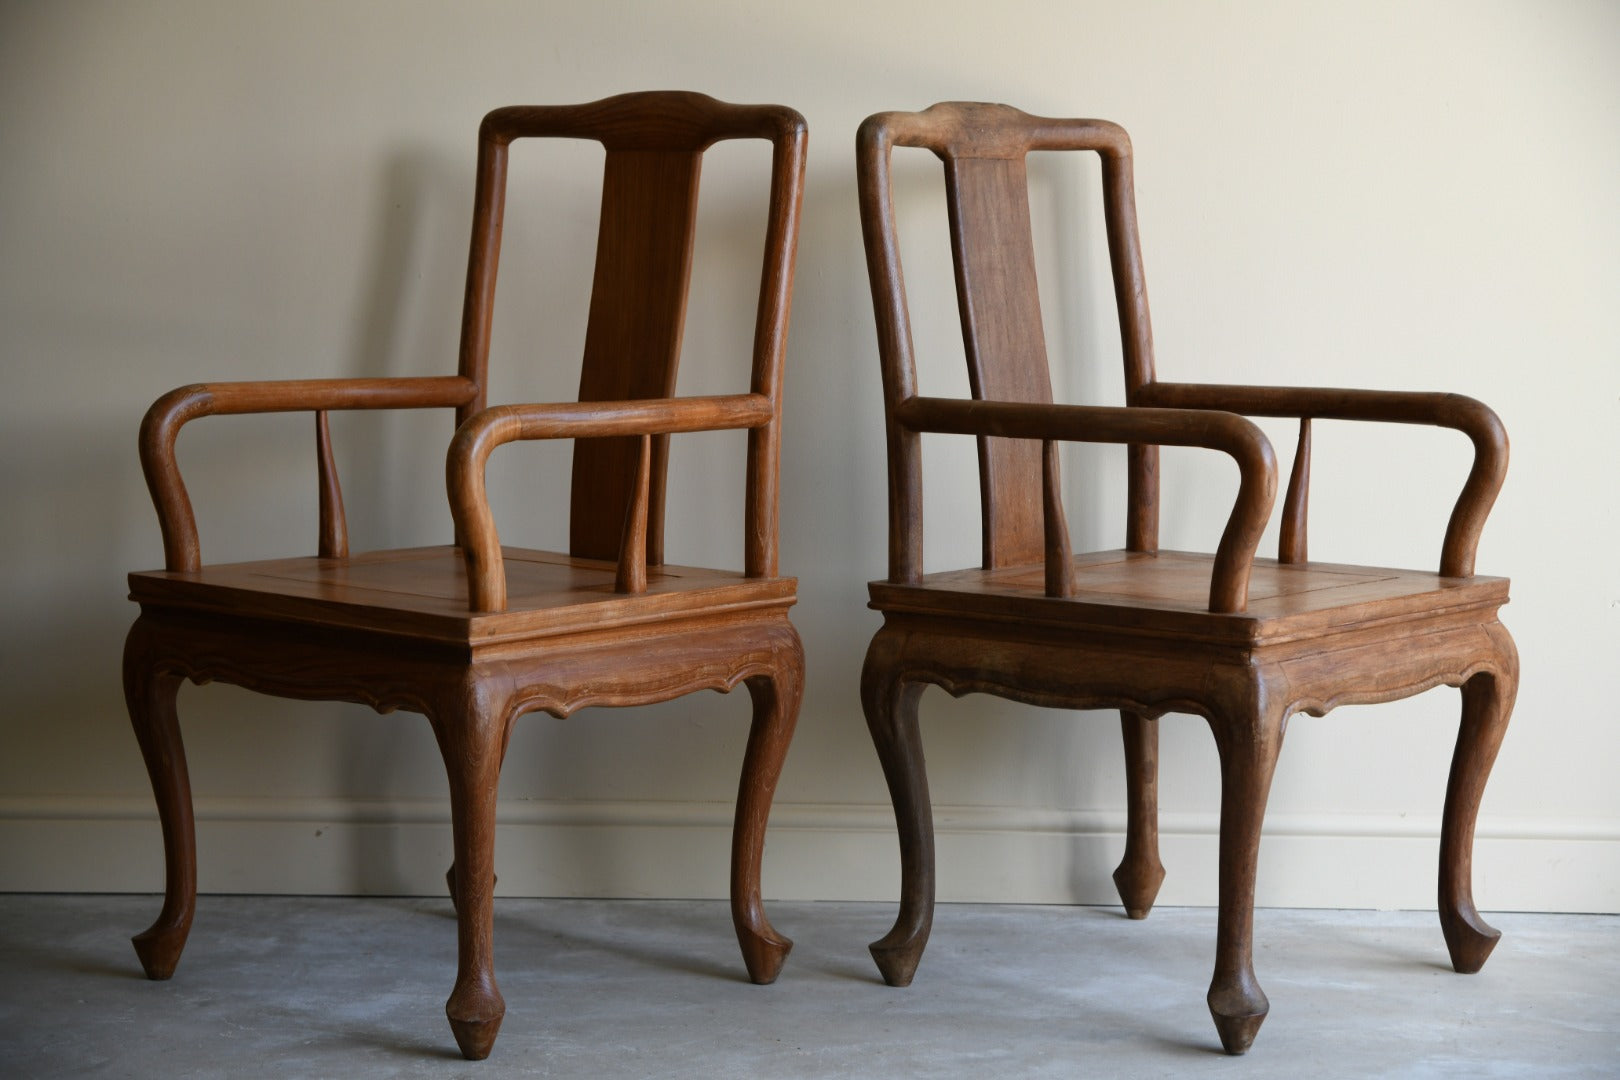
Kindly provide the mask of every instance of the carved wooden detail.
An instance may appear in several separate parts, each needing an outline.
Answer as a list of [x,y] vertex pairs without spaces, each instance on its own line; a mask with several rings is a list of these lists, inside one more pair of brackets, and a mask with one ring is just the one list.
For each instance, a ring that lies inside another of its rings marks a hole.
[[[1247,1050],[1269,1008],[1252,967],[1252,907],[1261,821],[1289,715],[1405,697],[1442,684],[1462,687],[1463,717],[1443,818],[1439,899],[1442,928],[1457,971],[1477,971],[1497,938],[1472,905],[1470,857],[1475,815],[1518,685],[1517,655],[1496,611],[1509,599],[1507,580],[1474,575],[1477,541],[1507,468],[1507,440],[1497,416],[1478,401],[1452,394],[1182,384],[1158,382],[1134,205],[1132,147],[1124,130],[1106,121],[1036,118],[1003,105],[946,102],[919,113],[880,113],[863,122],[857,138],[858,189],[883,378],[889,474],[889,575],[870,584],[871,606],[885,616],[862,668],[862,702],[895,807],[902,862],[901,908],[891,932],[870,947],[886,982],[909,984],[930,933],[934,892],[932,819],[916,709],[925,683],[954,694],[987,693],[1046,707],[1119,708],[1126,753],[1128,808],[1126,851],[1114,879],[1130,916],[1146,916],[1164,875],[1157,844],[1157,717],[1169,711],[1204,715],[1216,741],[1222,777],[1219,907],[1215,968],[1207,1000],[1225,1050]],[[1452,428],[1471,440],[1476,457],[1446,526],[1437,573],[1310,562],[1306,542],[1312,423],[1339,420],[1424,424]],[[1033,150],[1092,151],[1101,157],[1105,221],[1124,356],[1126,407],[1053,404],[1038,306],[1023,160]],[[889,176],[894,147],[924,147],[942,160],[972,400],[919,397]],[[971,435],[979,442],[984,552],[981,567],[923,574],[922,435]],[[1203,447],[1229,455],[1239,467],[1240,488],[1213,556],[1159,550],[1159,445]],[[1124,550],[1073,554],[1063,516],[1054,443],[1062,440],[1128,445],[1127,543]],[[1275,457],[1265,435],[1244,416],[1295,416],[1300,427],[1277,561],[1255,556],[1277,487]]]
[[[514,719],[533,709],[564,717],[583,707],[643,704],[746,683],[754,706],[732,837],[732,917],[750,979],[774,980],[792,944],[769,925],[760,899],[761,856],[771,800],[796,720],[803,684],[803,649],[787,615],[797,583],[777,573],[781,380],[804,169],[806,124],[791,108],[726,104],[696,93],[628,94],[584,105],[499,108],[482,122],[459,371],[449,377],[196,384],[173,391],[154,403],[141,426],[140,457],[162,528],[166,569],[130,575],[131,597],[142,606],[124,650],[125,697],[156,797],[165,843],[166,891],[162,913],[134,944],[150,978],[172,976],[191,925],[197,885],[190,785],[174,703],[181,680],[220,681],[287,698],[343,700],[426,715],[448,775],[455,863],[447,877],[457,914],[458,970],[445,1010],[460,1050],[471,1060],[489,1055],[505,1012],[493,969],[492,919],[496,790]],[[607,150],[603,208],[580,402],[486,406],[488,356],[510,142],[539,137],[595,139]],[[205,416],[277,411],[315,412],[319,521],[317,556],[237,564],[204,564],[194,516],[175,456],[182,426]],[[765,242],[747,392],[713,397],[674,396],[701,158],[710,144],[729,139],[765,140],[772,160]],[[332,409],[455,408],[457,428],[446,453],[447,496],[456,545],[352,554],[327,416]],[[662,547],[667,442],[682,432],[746,429],[745,565],[740,572],[664,565]],[[502,548],[485,491],[484,469],[491,452],[514,439],[577,439],[571,553]]]

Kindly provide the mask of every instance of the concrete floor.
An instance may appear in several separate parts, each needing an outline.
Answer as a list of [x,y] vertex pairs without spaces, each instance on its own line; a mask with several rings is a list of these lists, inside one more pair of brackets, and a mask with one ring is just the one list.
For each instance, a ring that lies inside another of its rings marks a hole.
[[891,904],[771,904],[773,922],[798,943],[776,986],[747,984],[723,902],[497,900],[496,965],[508,1012],[492,1058],[479,1064],[459,1059],[441,1008],[454,978],[454,930],[447,900],[203,896],[187,952],[172,982],[145,981],[127,939],[158,911],[156,897],[0,895],[0,1077],[704,1077],[1244,1077],[1620,1077],[1620,917],[1494,914],[1505,937],[1481,975],[1451,974],[1433,912],[1259,911],[1256,968],[1273,1008],[1250,1054],[1224,1057],[1204,1005],[1216,920],[1212,909],[1158,909],[1142,924],[1106,908],[942,905],[915,985],[903,991],[882,986],[863,946],[888,928]]

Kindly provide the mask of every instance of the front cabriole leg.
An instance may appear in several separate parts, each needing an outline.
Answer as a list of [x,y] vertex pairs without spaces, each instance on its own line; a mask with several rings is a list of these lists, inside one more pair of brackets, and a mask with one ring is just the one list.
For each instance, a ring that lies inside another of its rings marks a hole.
[[730,891],[733,921],[750,979],[759,985],[775,981],[793,943],[773,929],[764,912],[761,894],[761,874],[765,834],[773,795],[795,727],[803,688],[803,650],[797,635],[789,626],[785,645],[775,653],[775,668],[769,675],[753,676],[746,681],[753,705],[753,718],[740,779],[733,834]]
[[1476,909],[1472,894],[1472,850],[1478,809],[1488,777],[1509,721],[1517,688],[1517,656],[1506,630],[1496,627],[1503,655],[1500,670],[1476,673],[1462,686],[1462,717],[1444,804],[1440,852],[1438,902],[1441,926],[1455,971],[1468,974],[1480,971],[1497,942],[1501,933],[1485,923]]
[[869,648],[862,673],[861,694],[866,720],[891,794],[899,837],[902,873],[900,909],[895,924],[885,936],[868,947],[887,985],[903,987],[910,984],[929,936],[935,899],[935,864],[932,814],[916,710],[924,684],[905,682],[898,666],[900,650],[896,633],[886,628],[879,631]]
[[[456,881],[456,867],[453,861],[447,869],[445,876],[447,890],[453,906],[456,901],[457,890]],[[501,749],[501,764],[504,765],[504,760],[509,744],[513,725],[509,722],[506,726]],[[498,884],[498,874],[492,880]]]
[[154,647],[160,633],[144,615],[137,619],[126,640],[123,662],[123,680],[128,713],[142,753],[157,804],[165,849],[165,897],[162,909],[150,927],[133,938],[134,948],[149,979],[170,979],[178,963],[193,920],[196,892],[195,828],[186,759],[176,711],[176,699],[182,676],[158,670]]
[[1252,960],[1254,891],[1261,829],[1271,781],[1283,738],[1285,716],[1261,690],[1244,705],[1211,713],[1210,722],[1220,755],[1222,786],[1219,850],[1219,908],[1215,969],[1206,999],[1225,1051],[1235,1055],[1247,1052],[1269,1010],[1269,1003],[1254,974]]
[[446,767],[451,801],[454,860],[453,882],[458,934],[458,967],[455,985],[445,1008],[455,1038],[464,1056],[473,1061],[489,1056],[504,1014],[504,1002],[493,972],[493,911],[495,811],[503,746],[511,721],[511,695],[505,680],[484,676],[475,668],[445,694],[429,716]]

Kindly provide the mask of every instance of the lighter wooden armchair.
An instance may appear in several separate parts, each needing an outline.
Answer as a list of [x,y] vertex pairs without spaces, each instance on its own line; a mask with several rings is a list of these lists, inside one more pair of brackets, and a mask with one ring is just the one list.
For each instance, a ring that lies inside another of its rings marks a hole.
[[[1319,715],[1340,704],[1388,701],[1443,684],[1462,687],[1462,720],[1444,808],[1439,881],[1440,922],[1456,971],[1478,971],[1499,935],[1480,919],[1471,898],[1471,850],[1477,807],[1515,698],[1518,658],[1496,611],[1508,598],[1508,581],[1473,574],[1476,544],[1507,467],[1507,439],[1495,414],[1475,400],[1448,394],[1181,384],[1156,382],[1126,132],[1109,122],[1036,118],[1006,106],[954,103],[869,117],[857,135],[859,194],[882,366],[889,469],[889,577],[870,584],[871,604],[885,619],[869,648],[862,677],[863,706],[895,805],[902,857],[902,899],[897,923],[871,950],[887,982],[908,985],[929,935],[934,895],[932,820],[916,712],[921,689],[933,683],[956,695],[979,691],[1039,705],[1121,710],[1128,772],[1128,838],[1115,880],[1129,915],[1146,916],[1162,880],[1156,827],[1157,717],[1172,710],[1205,716],[1218,746],[1222,778],[1218,937],[1209,1005],[1226,1051],[1244,1053],[1268,1011],[1251,959],[1253,896],[1261,820],[1287,717],[1298,710]],[[1316,419],[1380,421],[1453,427],[1472,440],[1476,458],[1446,530],[1438,573],[1313,563],[1305,557],[1311,422]],[[1101,156],[1107,234],[1124,352],[1126,407],[1053,405],[1035,274],[1024,160],[1031,150],[1090,150]],[[973,400],[919,397],[891,196],[890,157],[894,146],[927,148],[943,160],[958,296]],[[984,540],[982,568],[923,574],[920,440],[924,433],[970,434],[978,440]],[[1159,445],[1206,447],[1231,456],[1241,475],[1235,505],[1213,556],[1158,550]],[[1056,443],[1064,440],[1129,444],[1128,528],[1125,549],[1072,556],[1060,501]],[[1276,488],[1274,454],[1264,434],[1240,414],[1299,417],[1301,437],[1285,501],[1278,560],[1255,558]]]
[[[166,897],[156,923],[133,940],[150,978],[172,975],[191,926],[195,900],[195,848],[189,784],[174,702],[181,680],[218,680],[285,697],[345,700],[426,714],[448,768],[455,858],[450,881],[458,916],[459,970],[446,1010],[457,1042],[468,1059],[488,1056],[505,1010],[492,970],[493,849],[497,783],[513,720],[534,709],[563,717],[586,705],[634,705],[745,683],[755,706],[737,803],[731,874],[732,914],[749,975],[760,984],[774,980],[792,943],[771,928],[760,903],[760,865],[768,810],[802,697],[803,648],[787,616],[797,584],[777,573],[781,374],[802,190],[806,128],[797,112],[778,106],[736,106],[691,93],[644,93],[575,106],[502,108],[487,115],[480,129],[476,195],[458,374],[446,377],[209,384],[179,388],[154,403],[140,431],[141,459],[161,523],[167,569],[130,575],[131,594],[142,610],[127,639],[124,674],[128,706],[157,798],[166,849]],[[487,362],[510,142],[529,136],[598,140],[606,150],[602,212],[578,403],[485,407]],[[175,461],[180,426],[208,414],[314,411],[320,499],[318,556],[231,565],[203,565],[193,513]],[[689,278],[700,164],[708,145],[735,138],[768,140],[771,147],[770,201],[748,393],[711,397],[673,397]],[[446,480],[457,545],[350,555],[326,419],[331,409],[453,407],[459,425],[448,451]],[[671,433],[746,429],[745,567],[741,573],[662,564],[666,446]],[[575,439],[569,553],[501,548],[484,489],[485,462],[500,444],[527,439]]]

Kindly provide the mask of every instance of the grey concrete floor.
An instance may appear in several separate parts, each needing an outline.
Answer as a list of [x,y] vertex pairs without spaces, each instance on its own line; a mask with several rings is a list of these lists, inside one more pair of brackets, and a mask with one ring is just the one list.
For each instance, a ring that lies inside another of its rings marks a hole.
[[459,1059],[441,1008],[455,974],[453,913],[444,899],[204,896],[177,976],[166,984],[145,981],[127,939],[158,911],[156,897],[0,895],[0,1077],[705,1077],[1337,1077],[1620,1077],[1620,917],[1494,914],[1505,937],[1481,975],[1452,974],[1433,912],[1263,910],[1256,915],[1256,969],[1273,1007],[1252,1051],[1242,1059],[1223,1056],[1204,1005],[1216,917],[1211,909],[1161,909],[1139,924],[1107,908],[947,905],[939,908],[929,949],[911,989],[883,987],[863,947],[888,928],[891,904],[781,903],[769,906],[775,925],[798,942],[778,983],[767,988],[747,984],[723,902],[497,900],[495,961],[508,1012],[492,1058],[479,1064]]

